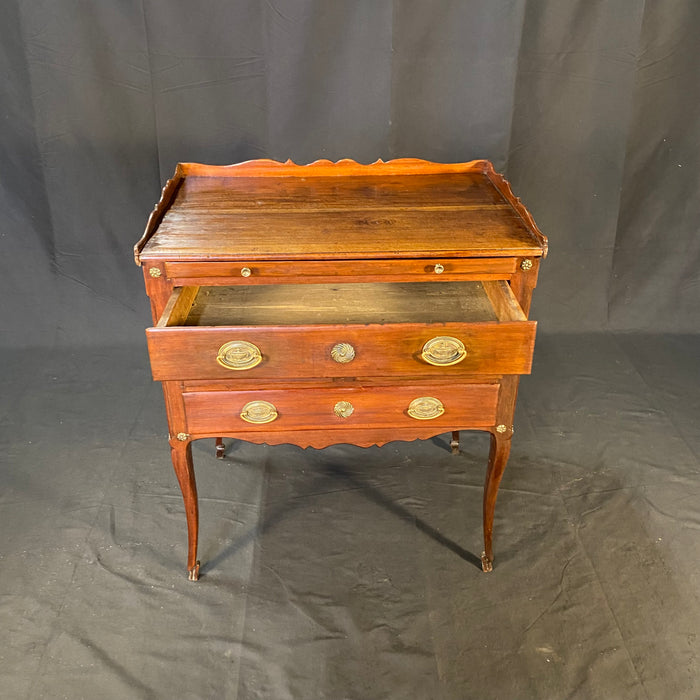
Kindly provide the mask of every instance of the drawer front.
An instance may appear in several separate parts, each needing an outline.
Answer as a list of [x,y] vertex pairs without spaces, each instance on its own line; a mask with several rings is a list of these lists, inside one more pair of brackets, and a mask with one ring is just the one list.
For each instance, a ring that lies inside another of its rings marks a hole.
[[164,262],[166,277],[174,282],[174,286],[207,285],[322,283],[376,281],[441,281],[509,279],[516,270],[516,258],[472,259],[447,258],[400,260],[310,261],[263,261],[230,263],[224,262]]
[[494,425],[498,392],[498,384],[476,384],[464,385],[417,383],[412,385],[363,388],[330,388],[193,392],[183,393],[188,431],[194,435],[328,429],[346,430],[388,428],[407,429],[414,428],[422,433],[427,429],[435,429],[434,435],[448,430],[487,427]]
[[[153,375],[155,380],[181,380],[255,378],[265,379],[406,376],[441,378],[478,374],[498,375],[525,374],[530,372],[536,325],[532,320],[494,323],[358,325],[295,327],[155,327],[146,330]],[[440,350],[423,353],[427,343],[436,338],[454,339],[465,348],[463,355],[455,364],[430,364],[430,358],[437,353],[437,362],[442,361]]]

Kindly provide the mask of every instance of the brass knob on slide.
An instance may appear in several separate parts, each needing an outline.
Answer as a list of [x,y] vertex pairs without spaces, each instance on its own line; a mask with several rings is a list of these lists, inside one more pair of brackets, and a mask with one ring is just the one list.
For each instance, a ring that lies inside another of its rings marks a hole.
[[263,400],[257,400],[248,403],[243,406],[240,416],[244,421],[254,424],[264,424],[274,421],[278,416],[276,408],[273,404]]
[[421,357],[428,363],[435,366],[449,366],[454,365],[460,362],[466,357],[467,353],[466,347],[459,339],[449,336],[438,336],[427,341],[424,345],[421,352]]
[[341,418],[348,418],[354,411],[354,407],[350,402],[346,401],[340,401],[335,404],[334,409],[334,414]]
[[259,348],[255,345],[247,341],[231,341],[222,345],[219,349],[216,360],[222,366],[228,369],[237,370],[245,370],[250,369],[258,365],[262,360],[262,354]]
[[248,267],[243,267],[240,272],[243,277],[250,277],[252,273],[251,269]]
[[330,353],[333,360],[338,363],[350,363],[355,357],[355,350],[350,343],[342,342],[333,346]]
[[432,420],[444,414],[445,410],[443,403],[438,399],[434,397],[420,397],[413,400],[409,405],[407,411],[409,416],[418,420]]
[[442,274],[444,271],[444,267],[442,264],[438,263],[434,265],[434,270],[435,274]]

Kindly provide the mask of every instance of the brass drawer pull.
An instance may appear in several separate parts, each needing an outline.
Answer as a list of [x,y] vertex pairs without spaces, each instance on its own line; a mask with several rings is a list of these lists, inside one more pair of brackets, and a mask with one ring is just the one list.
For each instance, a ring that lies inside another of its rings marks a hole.
[[341,418],[348,418],[354,411],[354,407],[350,402],[346,401],[340,401],[335,404],[334,409],[334,414]]
[[240,272],[241,276],[246,277],[246,278],[251,276],[252,272],[250,268],[248,267],[243,267]]
[[247,403],[242,410],[240,416],[244,421],[255,424],[262,424],[274,421],[279,416],[275,406],[267,401],[258,400]]
[[421,353],[421,357],[428,363],[435,366],[450,366],[461,362],[468,354],[465,346],[459,339],[449,336],[439,336],[431,339],[424,344]]
[[444,271],[444,267],[442,264],[438,263],[436,264],[435,264],[433,269],[435,274],[442,274]]
[[430,420],[438,417],[444,414],[445,410],[443,403],[439,399],[432,397],[420,397],[415,399],[410,403],[407,411],[409,416],[418,420]]
[[222,366],[228,369],[237,370],[245,370],[250,369],[258,365],[262,360],[262,354],[259,348],[255,345],[247,341],[230,341],[220,347],[218,353],[216,360]]
[[338,363],[350,363],[355,357],[355,350],[351,344],[344,342],[334,345],[330,352],[332,359]]

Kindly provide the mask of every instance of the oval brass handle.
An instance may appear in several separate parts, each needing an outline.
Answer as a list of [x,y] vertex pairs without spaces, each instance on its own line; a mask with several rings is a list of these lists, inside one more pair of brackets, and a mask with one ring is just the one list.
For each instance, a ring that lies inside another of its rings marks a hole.
[[442,274],[444,271],[444,267],[442,264],[438,263],[434,265],[434,272],[437,274]]
[[420,397],[413,400],[409,405],[407,411],[409,416],[418,420],[430,420],[438,417],[444,414],[445,410],[444,406],[440,400],[434,397]]
[[344,418],[348,418],[354,411],[354,407],[350,402],[346,401],[340,401],[335,404],[334,409],[334,414],[339,417]]
[[259,348],[255,345],[247,341],[230,341],[220,347],[218,353],[216,360],[222,366],[228,369],[237,370],[245,370],[250,369],[258,365],[262,360],[262,354]]
[[252,273],[251,269],[248,267],[243,267],[240,272],[243,277],[250,277]]
[[351,344],[344,342],[334,345],[330,352],[332,358],[335,362],[342,363],[350,363],[355,357],[355,350]]
[[276,408],[273,404],[263,400],[257,400],[248,403],[243,406],[240,416],[244,421],[254,424],[264,424],[274,421],[278,416]]
[[460,362],[466,357],[467,353],[466,347],[459,339],[449,336],[439,336],[431,339],[424,344],[421,353],[421,357],[428,363],[435,366],[449,366],[454,365]]

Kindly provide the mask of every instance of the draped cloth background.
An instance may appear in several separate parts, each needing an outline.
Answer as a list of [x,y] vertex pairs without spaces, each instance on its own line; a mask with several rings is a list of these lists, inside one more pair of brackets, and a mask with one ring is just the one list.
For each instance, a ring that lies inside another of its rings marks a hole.
[[[700,698],[700,406],[697,359],[700,355],[700,1],[681,0],[2,0],[0,14],[0,694],[4,698],[175,698],[377,700]],[[448,437],[362,449],[343,444],[317,451],[227,441],[227,459],[216,461],[211,439],[193,444],[201,508],[201,581],[191,585],[184,574],[186,535],[182,498],[170,466],[162,392],[151,379],[143,332],[151,313],[131,250],[177,161],[231,163],[263,156],[280,160],[422,158],[444,162],[488,158],[505,173],[549,239],[551,253],[542,266],[532,314],[539,324],[532,377],[523,377],[515,419],[516,432],[496,511],[494,573],[480,572],[482,486],[489,440],[481,432],[462,433],[462,454],[450,455]]]
[[553,331],[632,330],[696,333],[700,325],[700,79],[700,5],[693,0],[656,1],[516,0],[498,2],[378,0],[352,2],[125,0],[115,3],[6,0],[0,9],[3,120],[0,132],[0,272],[4,345],[78,345],[139,340],[147,313],[138,271],[130,265],[130,249],[177,161],[228,163],[261,157],[305,162],[346,157],[365,162],[402,156],[454,162],[487,157],[505,174],[552,242],[534,311],[544,329]]

